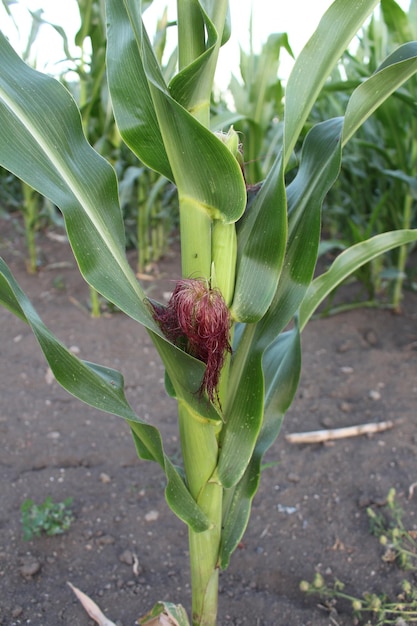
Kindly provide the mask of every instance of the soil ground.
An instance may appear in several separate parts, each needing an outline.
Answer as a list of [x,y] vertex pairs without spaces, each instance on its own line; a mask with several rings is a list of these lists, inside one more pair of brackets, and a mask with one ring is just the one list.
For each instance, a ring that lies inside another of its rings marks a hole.
[[[401,316],[386,310],[361,309],[311,322],[303,334],[303,373],[298,393],[278,439],[265,460],[271,464],[264,472],[246,534],[227,571],[221,574],[219,626],[351,626],[354,622],[349,604],[338,601],[331,611],[317,597],[307,596],[299,590],[299,582],[321,572],[330,584],[337,578],[345,582],[345,591],[359,597],[365,591],[397,595],[404,577],[415,583],[415,577],[382,560],[383,548],[370,533],[366,507],[382,505],[390,487],[395,487],[407,529],[417,530],[417,488],[410,496],[409,487],[417,481],[417,296],[409,293],[405,297]],[[110,619],[122,626],[130,626],[158,600],[181,602],[189,609],[190,597],[186,529],[168,509],[163,496],[164,476],[156,465],[138,461],[127,425],[121,419],[93,410],[68,395],[52,379],[31,331],[3,307],[0,311],[0,431],[1,435],[0,552],[0,624],[10,626],[29,624],[36,626],[88,626],[92,623],[66,583],[70,581],[94,599]],[[57,230],[38,235],[43,257],[38,275],[30,276],[25,271],[23,237],[15,220],[0,221],[0,251],[49,328],[81,357],[122,370],[126,380],[127,397],[139,415],[160,427],[170,455],[178,454],[176,405],[164,392],[163,369],[144,329],[121,314],[105,312],[100,319],[92,319],[88,311],[89,291],[78,272],[67,243],[52,238]],[[72,496],[75,520],[66,534],[23,541],[19,507],[27,497],[40,504],[49,495],[56,503]],[[360,424],[392,419],[395,427],[381,434],[341,440],[331,444],[293,445],[284,438],[287,433]],[[169,290],[178,270],[178,257],[168,255],[145,285],[154,298]]]

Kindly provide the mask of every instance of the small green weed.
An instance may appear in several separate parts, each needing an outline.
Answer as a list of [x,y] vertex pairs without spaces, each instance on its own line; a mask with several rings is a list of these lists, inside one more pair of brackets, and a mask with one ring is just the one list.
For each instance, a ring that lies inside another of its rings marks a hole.
[[[327,602],[330,607],[334,605],[337,599],[344,599],[351,603],[352,610],[356,625],[362,622],[368,614],[372,616],[366,625],[384,626],[389,625],[401,626],[412,623],[417,623],[417,587],[407,580],[402,580],[401,591],[394,600],[385,593],[379,594],[364,592],[362,598],[354,597],[344,592],[344,583],[336,579],[332,586],[327,585],[322,575],[317,571],[312,582],[303,581],[299,584],[301,590],[310,595],[317,594]],[[388,494],[384,508],[381,512],[376,512],[370,507],[366,510],[370,521],[370,532],[377,537],[386,550],[382,558],[387,562],[396,562],[401,569],[412,571],[417,570],[417,543],[413,533],[406,530],[402,520],[404,512],[395,499],[395,490],[391,489]]]
[[370,521],[370,529],[372,534],[379,538],[380,542],[386,550],[383,556],[383,560],[389,562],[396,562],[401,569],[415,571],[417,570],[417,541],[414,533],[406,530],[402,521],[403,515],[403,511],[398,503],[395,499],[395,489],[391,489],[387,495],[386,504],[383,511],[377,513],[370,507],[366,510]]
[[23,528],[23,538],[27,541],[44,533],[49,536],[63,533],[68,530],[74,518],[70,508],[73,500],[70,496],[62,502],[54,503],[49,495],[40,505],[36,505],[32,499],[26,499],[21,506],[21,520]]
[[[402,580],[402,589],[395,599],[391,599],[387,594],[364,593],[362,599],[352,596],[344,592],[344,583],[336,579],[332,586],[327,585],[322,575],[317,572],[311,584],[304,580],[300,584],[300,589],[309,594],[318,594],[328,603],[329,607],[334,606],[336,599],[344,599],[350,602],[355,620],[355,624],[363,623],[367,626],[386,626],[391,625],[400,626],[417,622],[417,588],[406,580]],[[365,623],[361,621],[368,615],[373,617]]]

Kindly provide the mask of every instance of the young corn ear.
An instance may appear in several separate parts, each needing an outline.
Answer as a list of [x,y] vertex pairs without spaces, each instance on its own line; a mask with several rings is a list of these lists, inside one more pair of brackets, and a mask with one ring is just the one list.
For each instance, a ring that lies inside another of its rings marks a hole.
[[227,306],[230,306],[233,298],[235,283],[236,269],[237,241],[235,224],[225,224],[217,220],[213,223],[212,232],[212,259],[211,282],[212,287],[219,289],[224,299]]
[[[211,283],[212,287],[218,288],[222,294],[227,306],[230,306],[233,298],[236,273],[237,245],[237,240],[235,223],[226,224],[218,220],[214,220],[212,227],[212,256]],[[217,132],[216,136],[222,141],[237,160],[243,172],[243,160],[241,152],[241,145],[239,142],[239,136],[232,126],[227,133]]]

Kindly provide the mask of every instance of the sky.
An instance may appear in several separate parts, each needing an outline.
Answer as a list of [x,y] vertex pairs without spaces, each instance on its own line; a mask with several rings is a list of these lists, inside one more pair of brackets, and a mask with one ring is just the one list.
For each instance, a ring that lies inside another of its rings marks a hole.
[[[221,89],[226,89],[232,71],[238,75],[239,53],[239,45],[248,52],[249,48],[249,28],[251,9],[253,13],[253,43],[255,52],[259,52],[268,35],[274,32],[287,32],[293,52],[297,56],[314,31],[321,17],[333,0],[230,0],[230,6],[232,25],[232,39],[222,48],[216,81]],[[44,20],[63,26],[71,41],[79,26],[79,16],[76,0],[66,0],[64,14],[62,1],[52,0],[18,0],[11,8],[21,34],[20,42],[16,37],[16,29],[8,28],[7,33],[16,49],[23,49],[27,40],[28,24],[26,6],[32,10],[42,8]],[[54,73],[53,64],[63,58],[62,44],[58,35],[50,28],[44,27],[38,40],[37,65],[38,69]],[[174,19],[176,12],[176,0],[154,0],[153,4],[145,13],[145,22],[149,31],[153,32],[157,18],[161,16],[164,8],[168,6],[168,19]],[[284,50],[281,57],[280,76],[285,79],[289,75],[293,62]],[[0,24],[3,31],[11,24],[0,3]],[[396,0],[404,10],[408,8],[410,0]]]

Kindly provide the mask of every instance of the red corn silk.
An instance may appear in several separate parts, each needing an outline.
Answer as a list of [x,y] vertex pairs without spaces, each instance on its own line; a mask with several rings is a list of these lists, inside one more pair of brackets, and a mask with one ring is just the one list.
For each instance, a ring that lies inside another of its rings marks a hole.
[[200,394],[206,392],[211,402],[219,401],[217,390],[221,371],[227,353],[232,352],[229,340],[231,323],[229,310],[220,291],[216,289],[211,289],[206,281],[201,279],[182,279],[177,282],[174,290],[166,307],[152,303],[153,313],[154,318],[168,339],[185,349],[188,353],[202,361],[206,364],[206,369],[200,389]]

